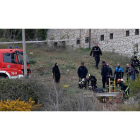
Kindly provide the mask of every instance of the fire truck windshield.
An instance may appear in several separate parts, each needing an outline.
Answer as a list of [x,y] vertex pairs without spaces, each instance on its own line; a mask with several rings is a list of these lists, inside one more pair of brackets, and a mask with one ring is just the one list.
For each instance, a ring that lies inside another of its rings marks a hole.
[[[17,51],[16,52],[18,60],[19,65],[20,64],[24,64],[23,56],[23,52]],[[28,56],[27,58],[26,56],[27,60],[27,64],[29,64]],[[27,57],[27,54],[26,55]]]

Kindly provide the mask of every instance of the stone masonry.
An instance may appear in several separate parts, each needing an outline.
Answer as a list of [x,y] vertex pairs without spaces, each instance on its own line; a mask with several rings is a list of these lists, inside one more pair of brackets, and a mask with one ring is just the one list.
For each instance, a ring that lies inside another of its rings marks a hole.
[[[98,43],[101,49],[104,51],[116,52],[123,55],[132,56],[134,52],[134,50],[140,50],[140,36],[139,29],[91,29],[91,46],[95,45],[94,44],[94,43]],[[85,41],[89,36],[89,29],[49,29],[47,33],[47,39],[49,40],[53,40],[48,42],[48,45],[52,46],[56,41],[58,46],[62,44],[62,40],[64,42],[65,40],[65,44],[67,47],[74,48],[87,48],[89,47],[89,43]],[[139,47],[134,47],[135,45],[136,43],[138,46]],[[77,40],[80,40],[80,43],[77,43]]]

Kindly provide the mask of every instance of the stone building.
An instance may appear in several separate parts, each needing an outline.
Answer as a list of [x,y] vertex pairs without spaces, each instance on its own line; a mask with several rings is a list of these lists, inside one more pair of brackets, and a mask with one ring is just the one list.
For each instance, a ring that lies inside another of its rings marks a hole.
[[[140,38],[139,29],[91,29],[91,46],[95,45],[94,44],[94,43],[98,43],[100,47],[103,51],[111,51],[116,52],[120,54],[131,56],[134,54],[134,51],[137,52],[140,50]],[[89,46],[89,29],[49,29],[47,33],[47,39],[53,41],[49,41],[49,45],[59,46],[60,45],[64,45],[71,48],[77,48],[81,47],[84,48],[88,48]]]

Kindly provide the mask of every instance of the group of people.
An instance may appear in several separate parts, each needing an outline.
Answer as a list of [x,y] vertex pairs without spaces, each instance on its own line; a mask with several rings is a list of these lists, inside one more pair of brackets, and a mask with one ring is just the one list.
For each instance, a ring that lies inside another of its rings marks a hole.
[[[114,75],[112,70],[109,65],[110,64],[108,64],[104,61],[103,60],[102,65],[101,72],[103,88],[105,88],[106,83],[107,85],[109,84],[108,81],[109,77],[111,79],[115,79],[116,81],[116,85],[118,79],[122,79],[124,75],[124,71],[120,64],[117,64],[117,67],[115,68]],[[91,83],[94,89],[96,86],[97,80],[95,76],[89,74],[87,78],[88,70],[84,65],[84,62],[82,62],[80,67],[79,67],[77,71],[79,79],[79,86],[81,81],[82,84],[83,82],[86,89],[86,83],[92,82]],[[126,71],[127,79],[128,81],[128,77],[132,80],[134,81],[135,79],[135,75],[139,73],[138,68],[140,68],[140,63],[136,56],[135,56],[131,63],[131,65],[127,64],[126,67]],[[102,52],[100,48],[97,43],[96,43],[94,47],[92,49],[90,53],[90,57],[91,57],[93,53],[93,56],[95,59],[96,64],[95,67],[97,70],[100,61],[100,57],[102,54]],[[52,70],[53,75],[53,79],[54,77],[56,83],[59,83],[60,79],[60,72],[58,67],[58,63],[56,63]]]
[[[117,67],[115,68],[114,75],[112,70],[109,65],[110,64],[108,64],[104,61],[103,60],[102,65],[101,72],[103,88],[105,88],[106,83],[108,86],[109,84],[108,78],[109,80],[109,78],[114,80],[115,78],[116,82],[117,85],[118,78],[119,79],[123,79],[124,74],[124,70],[123,69],[120,65],[121,64],[117,64]],[[134,80],[133,81],[135,80],[135,75],[139,73],[138,68],[140,68],[140,63],[138,59],[137,60],[137,56],[135,56],[131,63],[131,65],[127,64],[126,67],[126,72],[125,70],[127,77],[127,81],[129,76],[130,80]],[[102,55],[102,52],[100,48],[97,43],[96,43],[94,47],[92,49],[90,53],[90,58],[92,54],[95,59],[96,64],[95,66],[98,70],[98,65],[100,61],[100,55]],[[81,81],[81,79],[87,79],[86,76],[87,78],[88,71],[86,67],[85,67],[83,62],[82,62],[80,67],[79,67],[77,72],[79,77],[79,81]]]

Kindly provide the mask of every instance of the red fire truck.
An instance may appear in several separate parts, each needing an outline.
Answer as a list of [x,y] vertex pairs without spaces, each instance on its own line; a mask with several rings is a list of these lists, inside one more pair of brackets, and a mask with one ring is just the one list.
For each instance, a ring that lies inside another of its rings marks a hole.
[[[23,77],[24,73],[24,67],[23,54],[23,50],[17,48],[19,47],[16,47],[16,49],[12,49],[12,47],[9,48],[11,49],[0,49],[0,78],[5,78],[7,77],[11,79],[15,78],[19,78]],[[28,61],[27,62],[27,72],[28,76],[31,74],[30,65]]]

